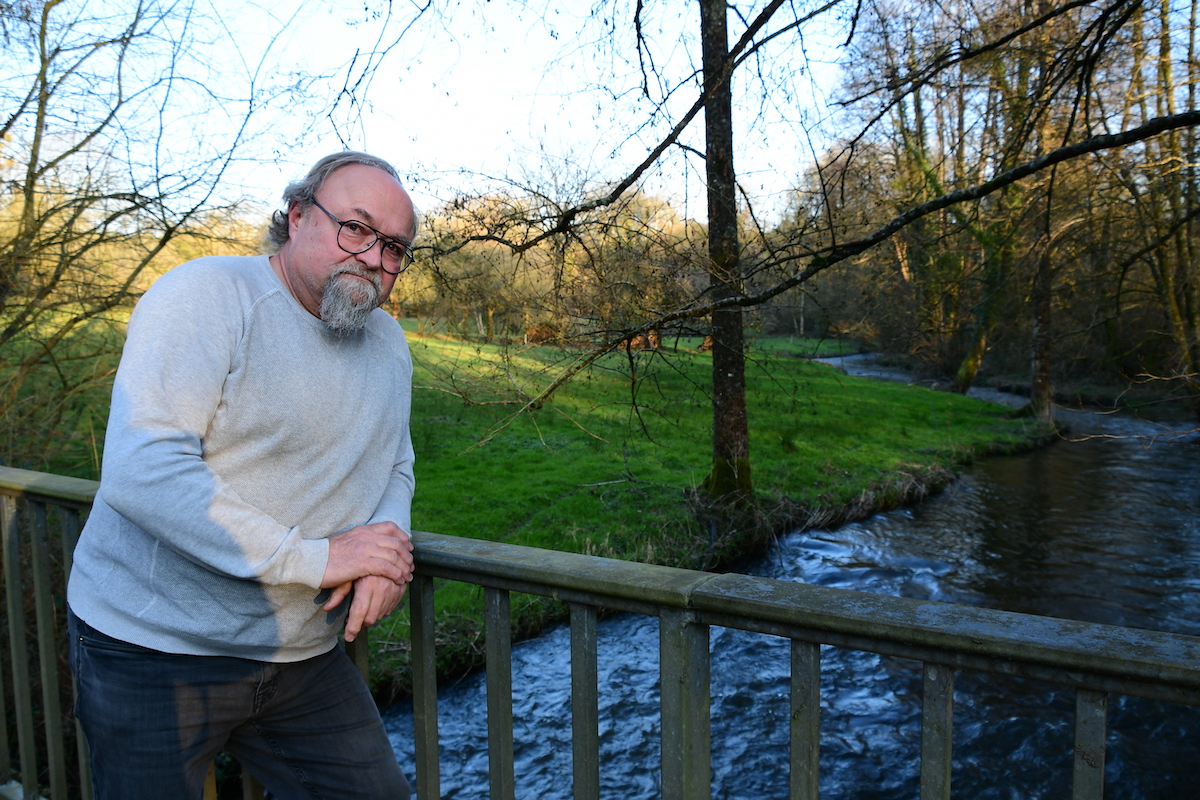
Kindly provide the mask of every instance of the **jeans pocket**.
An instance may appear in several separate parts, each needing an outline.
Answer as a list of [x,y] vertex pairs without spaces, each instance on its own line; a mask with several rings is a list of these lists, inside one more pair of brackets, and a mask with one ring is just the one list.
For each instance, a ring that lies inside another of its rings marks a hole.
[[151,658],[157,655],[157,651],[147,649],[140,645],[123,642],[97,630],[75,614],[68,612],[67,631],[71,638],[71,671],[78,676],[86,652],[93,652],[98,656],[108,654],[138,658]]
[[77,634],[77,642],[80,647],[89,651],[131,656],[141,658],[152,657],[156,652],[130,643],[121,641],[95,631],[81,633]]

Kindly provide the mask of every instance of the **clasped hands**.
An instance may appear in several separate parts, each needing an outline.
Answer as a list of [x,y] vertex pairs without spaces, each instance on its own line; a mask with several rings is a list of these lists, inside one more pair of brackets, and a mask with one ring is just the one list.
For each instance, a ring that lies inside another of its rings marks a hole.
[[397,607],[413,575],[413,546],[407,533],[389,521],[355,527],[330,537],[328,560],[321,587],[334,590],[322,608],[329,612],[339,606],[353,588],[354,594],[346,621],[344,636],[346,641],[352,641],[364,627],[373,625]]

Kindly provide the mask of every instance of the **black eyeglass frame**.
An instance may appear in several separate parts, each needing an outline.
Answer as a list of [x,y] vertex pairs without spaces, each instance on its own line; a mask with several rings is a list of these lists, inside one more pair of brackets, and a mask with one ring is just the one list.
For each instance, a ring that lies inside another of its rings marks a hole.
[[[321,205],[314,197],[311,202],[339,226],[336,237],[337,244],[343,251],[355,255],[364,253],[370,250],[378,243],[382,242],[380,267],[386,273],[392,275],[398,275],[406,271],[415,260],[412,251],[411,244],[385,235],[371,226],[359,220],[353,219],[342,221]],[[358,250],[353,250],[345,246],[341,241],[341,233],[346,225],[357,225],[372,232],[375,237],[369,244]],[[382,250],[389,244],[395,244],[403,247],[405,252],[400,261],[400,268],[394,272],[385,268]]]

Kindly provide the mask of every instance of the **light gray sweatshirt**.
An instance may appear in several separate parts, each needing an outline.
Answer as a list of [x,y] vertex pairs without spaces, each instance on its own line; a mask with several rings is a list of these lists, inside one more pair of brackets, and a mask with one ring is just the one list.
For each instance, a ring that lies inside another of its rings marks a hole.
[[68,591],[69,606],[83,621],[114,638],[164,652],[288,662],[319,655],[335,645],[345,608],[326,614],[320,589],[328,555],[326,537],[359,524],[391,520],[408,532],[414,484],[409,426],[412,364],[401,326],[385,312],[376,309],[362,333],[339,337],[300,305],[274,274],[267,257],[206,257],[179,266],[160,278],[135,307],[115,382],[104,452],[100,489],[76,550]]

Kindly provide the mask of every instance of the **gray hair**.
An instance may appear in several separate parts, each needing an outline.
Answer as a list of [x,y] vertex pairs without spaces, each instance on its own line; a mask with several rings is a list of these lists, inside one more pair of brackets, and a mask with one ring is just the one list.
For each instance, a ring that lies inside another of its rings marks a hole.
[[[391,164],[380,158],[366,153],[354,151],[342,151],[324,157],[313,166],[304,179],[290,183],[283,192],[284,210],[276,210],[272,215],[267,232],[268,241],[277,247],[282,247],[289,239],[288,213],[294,203],[298,203],[305,207],[311,206],[315,200],[315,196],[329,176],[338,169],[355,164],[361,164],[382,170],[400,182],[399,174]],[[414,207],[414,226],[413,235],[415,239],[419,223],[419,218]]]

